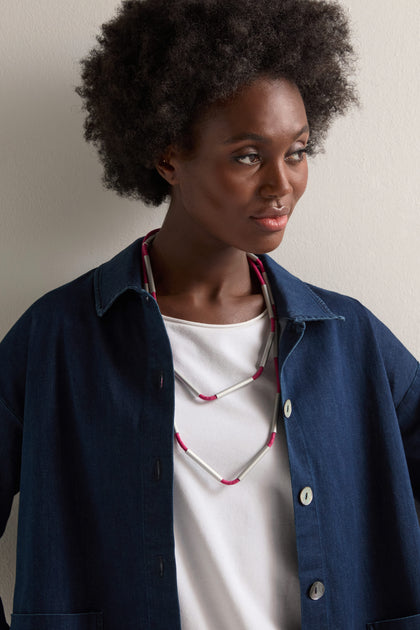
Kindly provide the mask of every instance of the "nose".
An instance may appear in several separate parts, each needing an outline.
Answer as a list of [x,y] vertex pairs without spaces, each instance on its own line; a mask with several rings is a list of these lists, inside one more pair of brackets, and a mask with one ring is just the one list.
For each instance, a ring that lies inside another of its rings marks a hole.
[[293,191],[293,187],[288,167],[284,160],[282,160],[266,164],[260,188],[260,193],[263,198],[278,198],[280,199],[292,193]]

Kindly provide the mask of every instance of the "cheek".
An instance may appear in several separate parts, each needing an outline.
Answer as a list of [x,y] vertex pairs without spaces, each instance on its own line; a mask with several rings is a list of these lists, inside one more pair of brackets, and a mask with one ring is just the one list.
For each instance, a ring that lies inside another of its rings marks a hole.
[[258,179],[252,176],[250,172],[245,168],[241,169],[234,168],[220,169],[217,175],[217,182],[218,193],[223,196],[224,200],[229,202],[230,206],[236,205],[241,206],[246,203],[258,193],[259,183]]
[[205,176],[196,173],[192,175],[193,186],[205,200],[215,206],[231,206],[246,196],[248,187],[246,178],[228,168],[224,167],[217,168],[213,166],[208,168]]
[[296,196],[298,200],[304,193],[306,189],[308,181],[308,166],[306,161],[305,161],[300,172],[296,180],[295,186]]
[[255,194],[255,184],[252,184],[246,170],[236,169],[220,158],[205,159],[201,157],[184,163],[179,171],[178,188],[181,200],[185,208],[192,212],[201,214],[223,212],[238,206],[240,207],[249,202],[249,198]]
[[179,186],[182,202],[185,208],[194,214],[206,216],[212,216],[214,212],[223,206],[229,194],[228,187],[221,177],[210,168],[204,169],[198,169],[190,168],[184,175]]

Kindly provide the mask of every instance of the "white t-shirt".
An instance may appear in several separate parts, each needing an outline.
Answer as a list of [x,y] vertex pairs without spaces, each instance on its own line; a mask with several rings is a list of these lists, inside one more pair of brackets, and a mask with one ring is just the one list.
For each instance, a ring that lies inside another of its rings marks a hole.
[[[243,481],[233,486],[224,486],[197,465],[176,442],[174,461],[175,470],[174,493],[175,541],[178,586],[183,630],[300,630],[300,591],[298,579],[292,496],[287,450],[283,427],[279,425],[277,438],[272,448]],[[246,387],[215,401],[205,402],[195,398],[185,386],[176,380],[175,417],[183,442],[226,479],[233,479],[267,441],[271,422],[276,391],[275,370],[270,356],[262,376]],[[210,325],[164,317],[173,353],[175,368],[203,394],[211,395],[255,373],[268,331],[268,316],[264,313],[249,321],[232,325]]]

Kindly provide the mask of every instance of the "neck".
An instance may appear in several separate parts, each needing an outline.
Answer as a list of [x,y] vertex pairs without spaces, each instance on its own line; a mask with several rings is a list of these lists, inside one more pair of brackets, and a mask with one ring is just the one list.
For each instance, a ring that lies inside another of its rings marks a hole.
[[179,290],[185,291],[192,290],[217,295],[231,292],[236,294],[239,290],[246,291],[251,289],[250,282],[250,276],[246,253],[232,248],[215,251],[200,244],[175,238],[173,234],[163,234],[159,232],[154,241],[151,250],[151,254],[156,282],[160,288],[160,292],[173,293]]
[[234,323],[253,318],[263,310],[263,302],[260,288],[249,268],[246,253],[233,247],[223,246],[208,239],[186,238],[174,225],[171,229],[166,222],[156,236],[150,249],[150,255],[159,306],[163,314],[180,318],[209,323]]

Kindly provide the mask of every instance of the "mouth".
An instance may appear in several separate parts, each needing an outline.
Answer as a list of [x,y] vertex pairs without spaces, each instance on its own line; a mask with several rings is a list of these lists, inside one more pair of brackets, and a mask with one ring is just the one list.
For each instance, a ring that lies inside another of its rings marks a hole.
[[257,225],[265,231],[273,232],[285,229],[291,212],[290,208],[283,206],[281,208],[273,207],[266,209],[259,213],[250,217]]

